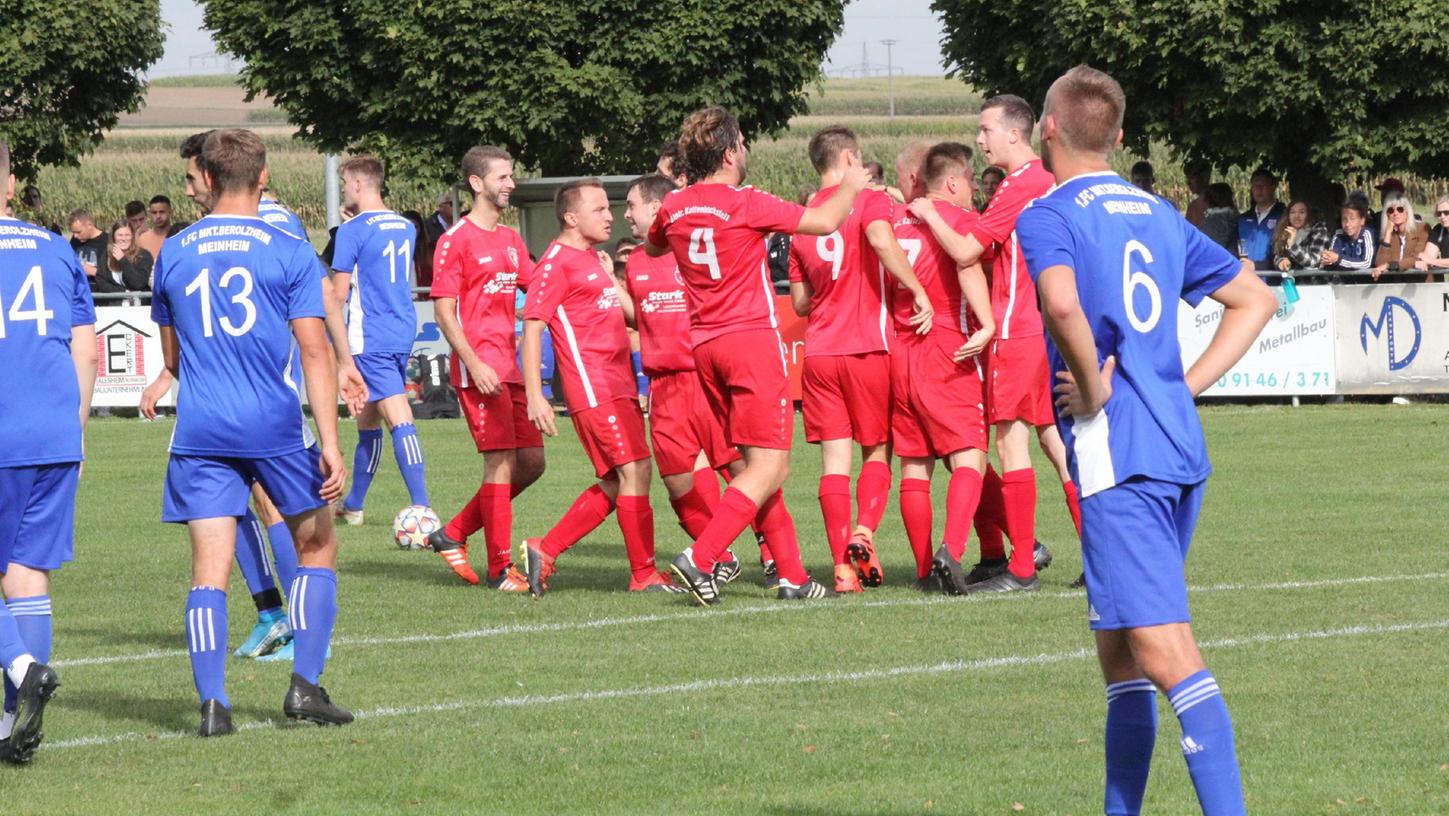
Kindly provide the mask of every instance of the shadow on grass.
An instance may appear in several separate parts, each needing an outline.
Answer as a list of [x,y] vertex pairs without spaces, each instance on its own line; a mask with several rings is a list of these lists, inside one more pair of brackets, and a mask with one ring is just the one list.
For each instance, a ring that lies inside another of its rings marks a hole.
[[178,613],[175,628],[162,630],[152,629],[143,631],[127,630],[121,626],[106,627],[93,625],[77,624],[71,620],[63,620],[56,628],[61,635],[67,639],[74,638],[92,638],[101,643],[112,645],[130,645],[146,647],[150,649],[166,649],[185,648],[184,618]]
[[[138,723],[162,731],[195,731],[199,721],[199,703],[190,689],[177,687],[176,693],[163,696],[141,695],[115,690],[90,689],[58,695],[52,705],[68,711],[90,714],[95,720],[135,728]],[[251,706],[234,707],[232,713],[235,722],[276,719],[281,716],[280,708],[281,696],[286,688],[281,685],[277,696],[278,704],[275,709]]]

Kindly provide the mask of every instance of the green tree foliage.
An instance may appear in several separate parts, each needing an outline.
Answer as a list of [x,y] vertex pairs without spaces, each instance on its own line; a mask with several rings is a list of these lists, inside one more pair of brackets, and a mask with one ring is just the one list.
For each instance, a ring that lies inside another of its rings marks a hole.
[[1449,31],[1443,9],[1421,0],[1383,0],[1354,4],[1301,0],[1018,0],[934,0],[933,7],[945,20],[944,49],[953,71],[984,92],[1017,92],[1038,106],[1052,80],[1081,62],[1108,72],[1122,84],[1128,101],[1125,129],[1129,146],[1145,154],[1148,141],[1162,140],[1184,155],[1208,158],[1220,168],[1265,164],[1285,172],[1295,186],[1316,186],[1326,179],[1404,171],[1439,177],[1449,165]]
[[429,0],[218,0],[206,4],[205,21],[221,48],[246,60],[243,80],[250,94],[266,93],[284,108],[304,139],[327,151],[364,150],[380,154],[397,173],[441,180],[455,178],[458,158],[471,144],[494,143],[508,148],[523,165],[551,174],[634,172],[651,167],[658,147],[691,110],[715,102],[734,110],[748,134],[776,133],[806,108],[805,85],[819,78],[823,56],[843,24],[843,3],[833,0],[723,0],[707,3],[642,0],[493,0],[476,3],[446,3]]
[[74,164],[101,141],[103,133],[116,125],[119,113],[137,111],[144,99],[145,83],[141,74],[164,53],[159,0],[8,0],[0,5],[0,135],[11,143],[13,172],[28,180],[40,165]]

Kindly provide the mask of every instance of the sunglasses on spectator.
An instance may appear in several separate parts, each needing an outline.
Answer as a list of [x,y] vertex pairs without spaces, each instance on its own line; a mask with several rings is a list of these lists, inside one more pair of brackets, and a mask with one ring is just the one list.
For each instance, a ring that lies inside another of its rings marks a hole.
[[1405,208],[1401,206],[1393,206],[1395,207],[1390,207],[1386,210],[1391,213],[1402,213],[1407,212]]
[[1435,213],[1440,217],[1449,216],[1449,210],[1439,210]]

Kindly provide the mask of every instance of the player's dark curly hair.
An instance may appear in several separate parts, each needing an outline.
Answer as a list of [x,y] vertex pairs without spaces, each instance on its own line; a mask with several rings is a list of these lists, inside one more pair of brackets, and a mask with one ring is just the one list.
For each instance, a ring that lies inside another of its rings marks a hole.
[[697,183],[712,175],[722,167],[725,153],[736,146],[742,136],[738,119],[722,106],[711,106],[692,113],[684,122],[678,143],[684,171],[689,183]]

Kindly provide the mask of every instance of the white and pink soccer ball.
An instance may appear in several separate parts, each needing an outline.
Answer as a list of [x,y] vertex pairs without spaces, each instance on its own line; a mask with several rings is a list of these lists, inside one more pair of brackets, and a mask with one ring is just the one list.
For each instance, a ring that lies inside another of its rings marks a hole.
[[394,541],[400,549],[418,551],[430,549],[427,538],[442,527],[442,522],[431,508],[420,505],[413,505],[404,508],[397,513],[393,525]]

